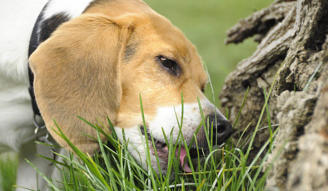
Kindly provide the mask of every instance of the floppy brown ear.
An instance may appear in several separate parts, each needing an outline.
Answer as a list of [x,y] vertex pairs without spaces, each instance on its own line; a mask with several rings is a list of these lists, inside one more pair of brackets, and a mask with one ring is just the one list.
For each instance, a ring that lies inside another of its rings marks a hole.
[[51,36],[51,37],[40,45],[30,58],[30,64],[35,77],[34,86],[35,95],[37,103],[43,118],[49,131],[55,140],[62,146],[67,147],[67,143],[53,131],[54,126],[54,121],[56,121],[67,137],[79,148],[83,151],[91,153],[98,147],[96,142],[86,135],[96,137],[96,131],[76,117],[79,116],[91,122],[100,122],[107,125],[106,118],[109,117],[114,124],[120,104],[122,93],[120,77],[120,65],[122,52],[131,32],[131,27],[116,22],[104,15],[98,14],[86,14],[61,25]]

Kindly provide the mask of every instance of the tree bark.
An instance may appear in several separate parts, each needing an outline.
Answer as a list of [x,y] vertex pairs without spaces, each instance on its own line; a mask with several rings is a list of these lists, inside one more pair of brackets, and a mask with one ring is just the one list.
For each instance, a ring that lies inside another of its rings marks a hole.
[[[328,0],[277,0],[269,7],[257,12],[245,19],[241,20],[238,24],[228,31],[228,37],[225,43],[238,43],[249,37],[255,36],[254,40],[260,43],[252,56],[240,62],[237,67],[227,78],[220,97],[223,106],[229,110],[231,121],[238,121],[234,127],[241,130],[247,128],[249,134],[254,130],[266,97],[272,83],[274,88],[270,97],[268,110],[272,121],[263,120],[255,140],[254,151],[260,148],[267,139],[269,135],[266,125],[270,122],[272,127],[280,126],[274,144],[274,149],[267,163],[274,163],[266,184],[267,190],[328,190]],[[279,154],[278,160],[274,158]]]

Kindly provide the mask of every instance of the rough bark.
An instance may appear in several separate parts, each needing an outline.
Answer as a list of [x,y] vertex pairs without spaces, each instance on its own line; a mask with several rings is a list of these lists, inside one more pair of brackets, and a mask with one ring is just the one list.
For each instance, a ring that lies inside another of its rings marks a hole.
[[[240,62],[235,70],[227,78],[220,97],[223,106],[230,110],[230,119],[234,121],[239,118],[235,128],[242,129],[248,127],[250,134],[257,123],[264,102],[265,92],[269,91],[270,86],[274,83],[274,89],[270,98],[269,109],[273,126],[280,126],[274,143],[275,147],[267,163],[273,162],[272,170],[267,180],[267,190],[328,190],[328,0],[299,0],[295,1],[279,0],[267,8],[257,12],[247,18],[242,20],[228,32],[226,43],[238,43],[249,37],[254,36],[259,45],[252,56]],[[265,129],[257,133],[254,150],[258,149],[268,137],[268,132],[265,127],[259,129]],[[277,160],[273,160],[278,153],[280,154]],[[247,97],[242,108],[245,93]],[[261,125],[266,126],[265,119]]]

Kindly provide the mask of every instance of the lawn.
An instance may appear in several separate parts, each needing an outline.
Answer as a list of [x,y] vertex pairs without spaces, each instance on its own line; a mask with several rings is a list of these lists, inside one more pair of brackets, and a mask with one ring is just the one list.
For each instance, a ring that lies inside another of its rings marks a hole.
[[[253,12],[266,6],[272,2],[272,0],[204,0],[145,0],[149,5],[158,12],[170,19],[172,23],[179,27],[185,34],[196,46],[203,59],[204,63],[208,69],[214,89],[215,102],[219,105],[217,97],[228,73],[231,72],[239,61],[251,55],[256,48],[256,44],[250,40],[238,45],[232,45],[226,46],[224,42],[226,31],[236,23],[240,19],[245,17]],[[0,180],[0,191],[2,183],[4,191],[9,191],[9,187],[14,181],[15,161],[9,160],[0,156],[0,177],[2,174],[2,180]],[[234,174],[236,181],[240,180],[244,181],[245,177],[236,176],[239,172],[236,170],[229,173]],[[213,96],[208,86],[206,93],[212,98]],[[245,164],[241,167],[246,177],[247,176]],[[210,176],[214,181],[216,174],[209,173]],[[227,174],[220,179],[219,185],[227,175]],[[196,182],[198,186],[203,182]],[[205,175],[199,175],[201,178]],[[229,186],[230,190],[234,188]],[[226,164],[232,166],[234,164]],[[239,188],[246,188],[242,186]],[[237,159],[233,159],[235,162]]]

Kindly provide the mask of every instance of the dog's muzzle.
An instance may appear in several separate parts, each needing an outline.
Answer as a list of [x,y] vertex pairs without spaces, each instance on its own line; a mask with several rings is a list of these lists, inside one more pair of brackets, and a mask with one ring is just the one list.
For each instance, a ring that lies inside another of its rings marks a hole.
[[[207,149],[209,144],[207,140],[207,139],[210,141],[211,145],[220,145],[223,143],[232,135],[233,131],[232,126],[228,120],[227,120],[219,114],[213,114],[215,113],[211,114],[206,117],[205,126],[202,126],[200,131],[197,136],[198,144],[198,146]],[[206,137],[208,134],[208,138]]]
[[213,141],[213,145],[219,145],[226,141],[230,136],[233,132],[232,126],[229,121],[225,119],[218,115],[213,114],[206,117],[209,125],[208,129],[209,131],[209,137],[211,137]]

